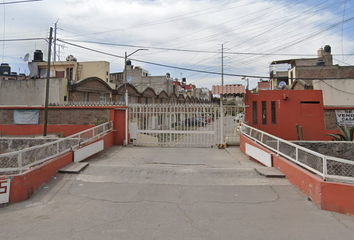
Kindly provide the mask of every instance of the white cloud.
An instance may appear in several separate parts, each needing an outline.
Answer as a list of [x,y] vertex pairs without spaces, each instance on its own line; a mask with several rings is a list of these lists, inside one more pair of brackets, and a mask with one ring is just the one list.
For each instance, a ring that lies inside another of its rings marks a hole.
[[[150,51],[142,51],[134,54],[133,58],[174,66],[220,72],[221,66],[220,53],[177,52],[152,49],[156,47],[179,48],[204,51],[220,51],[220,44],[225,43],[225,51],[240,52],[252,52],[286,54],[316,54],[318,48],[327,44],[331,45],[333,54],[343,53],[351,53],[354,46],[353,35],[353,20],[343,24],[344,36],[342,45],[341,21],[343,17],[343,3],[336,1],[302,1],[302,5],[294,1],[249,0],[237,1],[222,0],[218,1],[208,0],[201,1],[193,0],[159,0],[155,1],[139,0],[122,1],[106,0],[61,0],[51,1],[47,0],[41,2],[6,5],[5,10],[5,22],[0,18],[0,36],[8,38],[47,37],[49,28],[58,20],[58,38],[91,41],[108,42],[148,47]],[[268,76],[268,64],[273,60],[286,59],[303,56],[281,56],[237,55],[225,54],[225,72],[234,74]],[[19,68],[24,69],[25,65],[20,58],[28,52],[32,54],[35,49],[41,49],[46,55],[47,49],[46,42],[42,40],[33,42],[5,42],[3,62],[9,62],[15,72]],[[175,77],[188,76],[187,81],[211,88],[211,85],[220,83],[220,77],[216,75],[202,74],[132,62],[149,70],[152,75],[162,75],[169,71]],[[71,53],[81,61],[103,60],[111,61],[111,71],[122,71],[124,60],[76,48],[66,44],[62,51],[61,60]],[[84,43],[77,44],[123,56],[125,51],[131,52],[138,47],[123,47]],[[352,3],[347,2],[345,19],[354,17]],[[241,83],[240,77],[226,77],[225,83]],[[335,56],[335,59],[345,60],[353,64],[354,58],[350,56]],[[333,28],[328,28],[334,23],[340,23]],[[256,83],[258,79],[252,80],[251,85]],[[0,42],[0,53],[4,47]],[[0,12],[5,9],[0,4]]]

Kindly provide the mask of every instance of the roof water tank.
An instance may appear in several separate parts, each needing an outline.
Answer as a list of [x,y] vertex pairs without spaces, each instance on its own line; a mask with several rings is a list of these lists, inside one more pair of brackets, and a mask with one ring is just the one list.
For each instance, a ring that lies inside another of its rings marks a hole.
[[0,67],[0,76],[10,76],[11,74],[11,68],[8,63],[2,63]]
[[41,50],[36,50],[34,53],[33,63],[34,62],[43,62],[43,54]]
[[326,45],[324,48],[324,52],[327,53],[331,53],[331,49],[330,45]]
[[126,65],[131,65],[132,64],[130,60],[127,60],[126,63]]
[[186,78],[182,78],[182,82],[186,82]]

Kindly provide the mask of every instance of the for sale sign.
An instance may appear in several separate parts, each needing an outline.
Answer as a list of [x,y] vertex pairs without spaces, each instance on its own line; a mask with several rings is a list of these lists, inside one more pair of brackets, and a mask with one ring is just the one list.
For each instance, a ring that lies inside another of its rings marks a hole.
[[354,126],[354,110],[335,110],[336,115],[337,119],[337,124],[340,126]]
[[7,203],[9,202],[10,184],[10,179],[0,179],[0,204]]

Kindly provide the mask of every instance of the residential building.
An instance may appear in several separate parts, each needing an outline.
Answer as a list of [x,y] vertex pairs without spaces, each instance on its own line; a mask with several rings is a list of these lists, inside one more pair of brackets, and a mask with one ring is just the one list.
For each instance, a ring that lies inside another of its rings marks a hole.
[[[318,58],[306,59],[298,59],[275,61],[271,64],[285,63],[286,62],[292,66],[289,69],[287,78],[281,78],[277,76],[278,72],[273,73],[273,77],[271,80],[272,88],[277,90],[252,92],[247,91],[245,100],[246,110],[246,120],[252,126],[260,129],[287,140],[297,140],[302,128],[304,140],[329,140],[332,138],[325,134],[338,132],[337,125],[354,126],[354,66],[340,66],[332,64],[331,48],[327,45],[325,48],[318,51]],[[296,125],[300,126],[298,131]],[[280,78],[284,83],[279,82]]]
[[118,86],[125,83],[124,80],[125,75],[129,83],[135,86],[138,91],[142,92],[149,87],[153,89],[157,93],[164,91],[169,95],[173,93],[178,95],[180,88],[173,84],[173,80],[168,73],[163,76],[151,76],[149,72],[141,67],[132,65],[131,61],[129,59],[126,64],[125,70],[123,72],[113,73],[110,74],[110,80]]
[[[66,61],[58,61],[50,63],[50,77],[61,78],[65,78],[71,81],[76,82],[86,78],[95,77],[99,78],[103,80],[113,88],[115,88],[115,84],[109,80],[110,65],[109,62],[105,61],[78,62],[77,59],[70,55],[66,59]],[[47,74],[47,62],[43,61],[43,53],[39,50],[35,50],[33,61],[28,63],[31,78],[46,78]]]
[[281,89],[283,85],[287,85],[291,88],[296,90],[305,89],[311,89],[313,84],[311,83],[315,79],[333,79],[354,78],[354,66],[345,66],[333,65],[333,58],[331,52],[331,48],[328,44],[324,48],[320,48],[317,53],[318,57],[316,58],[293,59],[272,61],[271,66],[270,65],[271,71],[270,73],[271,89]]

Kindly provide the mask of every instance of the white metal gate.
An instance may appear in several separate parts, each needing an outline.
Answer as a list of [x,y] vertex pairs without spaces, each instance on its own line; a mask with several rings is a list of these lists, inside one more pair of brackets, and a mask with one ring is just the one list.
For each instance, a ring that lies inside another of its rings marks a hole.
[[130,138],[134,145],[141,146],[155,146],[178,147],[212,147],[219,142],[219,120],[220,109],[218,105],[204,104],[185,104],[181,105],[161,104],[162,105],[154,104],[149,105],[143,104],[131,104],[129,110],[129,128]]

